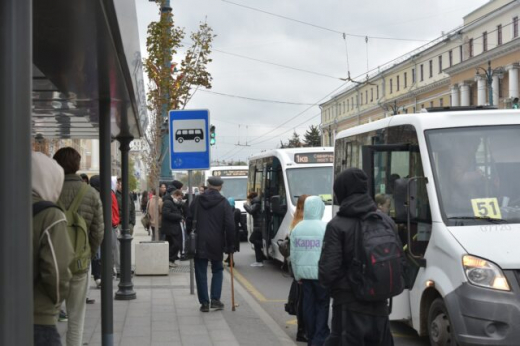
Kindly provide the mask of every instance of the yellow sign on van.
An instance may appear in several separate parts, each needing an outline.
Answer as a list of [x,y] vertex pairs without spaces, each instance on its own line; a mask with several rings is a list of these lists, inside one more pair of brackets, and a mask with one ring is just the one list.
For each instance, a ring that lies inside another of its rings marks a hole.
[[471,201],[473,209],[474,215],[476,217],[483,217],[487,218],[487,217],[495,219],[500,219],[502,218],[497,198],[480,198],[478,199],[472,199]]

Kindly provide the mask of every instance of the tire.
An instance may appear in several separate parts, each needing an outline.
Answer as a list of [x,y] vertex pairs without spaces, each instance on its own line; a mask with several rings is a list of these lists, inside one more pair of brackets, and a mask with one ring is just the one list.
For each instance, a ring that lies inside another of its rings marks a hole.
[[430,341],[430,345],[435,346],[455,346],[457,345],[449,316],[444,302],[442,298],[436,298],[430,306],[428,316],[428,333]]
[[183,143],[184,139],[181,137],[176,140],[180,143]]
[[199,137],[195,137],[195,139],[194,139],[196,143],[199,143],[200,142],[200,138]]

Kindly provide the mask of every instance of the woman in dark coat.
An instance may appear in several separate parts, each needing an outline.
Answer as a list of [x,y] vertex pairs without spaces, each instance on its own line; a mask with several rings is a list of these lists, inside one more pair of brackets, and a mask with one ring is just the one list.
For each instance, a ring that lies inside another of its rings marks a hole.
[[141,211],[143,214],[146,213],[146,209],[148,201],[148,193],[147,191],[143,191],[142,193],[141,200]]
[[248,196],[247,201],[244,205],[244,209],[253,217],[253,231],[250,237],[249,241],[254,245],[255,255],[256,262],[252,263],[251,266],[256,267],[263,267],[263,263],[264,257],[262,249],[263,247],[263,240],[261,228],[261,202],[260,198],[256,192],[251,192]]
[[161,233],[165,236],[165,240],[169,242],[169,257],[170,267],[176,267],[175,261],[179,258],[178,256],[179,252],[182,248],[182,232],[181,223],[183,219],[181,202],[182,198],[182,193],[179,189],[174,191],[171,187],[163,197],[163,199]]

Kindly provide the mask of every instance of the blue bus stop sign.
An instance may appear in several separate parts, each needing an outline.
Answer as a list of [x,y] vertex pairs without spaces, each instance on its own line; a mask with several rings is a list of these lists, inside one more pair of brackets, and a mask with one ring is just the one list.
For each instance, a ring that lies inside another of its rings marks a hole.
[[209,110],[171,110],[169,113],[169,136],[170,158],[170,166],[171,170],[198,170],[210,168],[209,124]]

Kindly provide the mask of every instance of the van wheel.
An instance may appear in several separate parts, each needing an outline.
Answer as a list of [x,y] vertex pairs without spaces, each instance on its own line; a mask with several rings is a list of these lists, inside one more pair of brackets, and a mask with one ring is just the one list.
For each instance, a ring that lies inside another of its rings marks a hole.
[[177,140],[179,143],[183,143],[184,139],[181,137],[182,138],[178,138]]
[[442,298],[436,298],[430,306],[428,317],[428,332],[431,346],[453,346],[457,345],[455,340],[453,331],[447,310],[444,302]]
[[200,142],[200,138],[198,137],[197,137],[194,139],[196,143],[199,143]]

